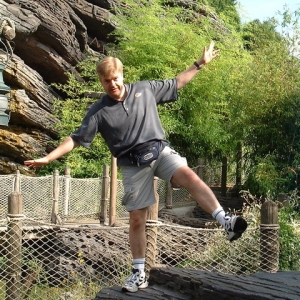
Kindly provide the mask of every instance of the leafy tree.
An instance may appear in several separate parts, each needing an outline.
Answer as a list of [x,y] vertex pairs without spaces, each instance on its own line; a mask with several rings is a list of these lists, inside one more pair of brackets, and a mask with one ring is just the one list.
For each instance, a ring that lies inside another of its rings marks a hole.
[[[252,62],[247,69],[243,82],[239,82],[242,88],[236,94],[242,100],[233,102],[237,116],[242,110],[247,112],[242,119],[237,118],[241,129],[238,133],[243,141],[250,166],[248,170],[248,186],[254,192],[265,194],[269,192],[273,195],[281,191],[288,191],[296,187],[298,174],[300,137],[299,116],[299,60],[291,54],[291,40],[275,31],[277,22],[273,19],[263,23],[256,21],[249,23],[245,28],[245,47],[251,54],[253,58]],[[267,182],[273,182],[272,187]],[[265,166],[263,169],[258,166]]]
[[279,260],[279,270],[293,270],[300,271],[300,236],[296,226],[297,215],[297,207],[299,210],[299,203],[300,205],[299,197],[299,193],[296,189],[290,193],[289,198],[290,203],[288,207],[284,207],[279,210],[280,239],[279,240],[280,249]]
[[[125,64],[125,80],[134,81],[146,79],[157,79],[172,78],[192,64],[202,53],[203,46],[208,44],[212,39],[219,40],[218,46],[226,51],[226,60],[221,59],[217,62],[213,62],[201,71],[199,75],[180,92],[180,100],[176,103],[159,106],[159,112],[168,138],[174,146],[194,164],[200,156],[207,156],[223,152],[224,148],[228,150],[227,141],[232,138],[224,126],[228,113],[226,86],[223,81],[228,79],[228,67],[231,69],[236,56],[244,56],[241,41],[237,36],[231,37],[223,27],[223,32],[208,18],[188,18],[187,9],[176,7],[163,7],[156,3],[141,5],[141,3],[130,2],[129,9],[125,11],[123,17],[117,17],[121,28],[114,33],[118,40],[117,44],[111,45],[113,54],[118,56]],[[241,60],[240,65],[245,61]]]
[[214,8],[219,17],[225,21],[226,21],[226,25],[229,27],[231,24],[237,30],[239,30],[241,26],[241,19],[239,14],[237,10],[237,7],[238,1],[234,0],[208,0],[209,5]]

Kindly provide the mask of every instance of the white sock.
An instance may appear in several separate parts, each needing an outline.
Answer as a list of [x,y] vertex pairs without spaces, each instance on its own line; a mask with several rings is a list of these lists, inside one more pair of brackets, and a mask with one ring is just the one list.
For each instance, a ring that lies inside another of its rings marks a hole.
[[213,218],[215,218],[224,228],[225,226],[225,212],[224,210],[221,206],[217,208],[212,214]]
[[145,258],[136,258],[138,259],[133,259],[133,261],[134,269],[138,269],[142,272],[144,272],[145,266]]

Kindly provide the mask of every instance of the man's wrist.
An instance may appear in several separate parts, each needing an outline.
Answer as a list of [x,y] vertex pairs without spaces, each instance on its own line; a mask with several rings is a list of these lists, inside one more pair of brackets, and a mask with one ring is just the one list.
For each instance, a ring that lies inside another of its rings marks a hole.
[[47,164],[51,163],[54,159],[50,157],[52,156],[50,154],[44,157],[47,162],[46,161]]
[[202,63],[200,63],[200,64],[196,61],[195,60],[194,65],[198,71],[199,70],[205,65]]

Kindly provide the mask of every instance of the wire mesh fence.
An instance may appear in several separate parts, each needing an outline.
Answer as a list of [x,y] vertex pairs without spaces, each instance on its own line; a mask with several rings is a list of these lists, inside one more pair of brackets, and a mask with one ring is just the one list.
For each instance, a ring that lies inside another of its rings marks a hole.
[[[58,176],[58,197],[54,200],[54,186],[55,176],[33,177],[21,175],[10,175],[6,176],[2,176],[2,188],[0,196],[0,219],[5,218],[7,213],[7,198],[9,193],[13,191],[17,180],[18,182],[19,190],[24,200],[24,205],[23,209],[26,216],[35,219],[50,222],[52,213],[53,201],[58,201],[57,213],[60,217],[62,223],[74,221],[78,222],[91,219],[99,219],[100,207],[102,196],[102,178],[89,178],[81,179],[62,176]],[[186,189],[172,190],[172,200],[174,205],[185,205],[187,202],[194,203],[194,200]],[[124,192],[122,181],[118,179],[117,184],[117,200],[116,198],[117,219],[127,218],[129,216],[121,202],[122,196]],[[161,206],[165,203],[167,191],[167,183],[162,180],[158,180],[158,192]]]
[[[73,226],[48,224],[25,218],[11,219],[7,230],[5,224],[1,224],[1,244],[6,246],[2,247],[1,254],[0,283],[0,299],[38,299],[78,299],[83,300],[94,299],[97,293],[104,287],[115,285],[121,285],[131,272],[131,257],[128,239],[128,225],[112,227],[98,225],[81,225]],[[147,262],[152,254],[156,265],[174,266],[181,268],[193,268],[216,272],[241,275],[254,273],[260,271],[261,253],[259,240],[260,234],[259,229],[251,228],[246,232],[242,239],[233,243],[226,241],[224,232],[220,229],[209,229],[185,227],[161,222],[148,225],[147,236],[153,236],[153,231],[156,230],[157,242],[155,246],[156,252],[147,253]],[[16,241],[16,231],[21,234]]]
[[[95,299],[96,294],[103,288],[114,285],[121,285],[131,272],[132,264],[128,235],[129,230],[128,215],[121,203],[123,192],[122,182],[117,180],[117,193],[116,206],[118,223],[113,227],[99,223],[99,217],[103,189],[102,178],[84,179],[76,179],[69,176],[59,176],[56,172],[53,176],[37,177],[29,177],[18,174],[1,177],[0,258],[0,300],[40,300],[61,300],[65,299],[82,300]],[[201,228],[177,225],[163,219],[146,223],[147,244],[147,270],[154,265],[175,266],[181,268],[193,268],[229,274],[251,274],[268,267],[276,249],[278,228],[271,228],[272,235],[268,233],[269,228],[264,228],[263,235],[258,227],[250,227],[240,240],[230,244],[226,239],[224,231],[216,226]],[[186,189],[172,190],[173,202],[181,205],[195,202]],[[169,183],[158,179],[157,188],[161,206],[167,200]],[[270,241],[264,236],[270,237],[274,246],[270,249]],[[59,219],[52,219],[54,210]]]
[[[50,176],[34,177],[22,175],[17,172],[16,174],[6,175],[0,175],[1,184],[0,187],[0,219],[5,218],[7,211],[7,198],[10,193],[15,190],[20,191],[24,200],[24,214],[28,217],[49,222],[52,216],[53,200],[57,201],[57,214],[63,223],[74,220],[78,221],[86,219],[99,218],[100,206],[102,198],[102,177],[96,178],[87,178],[81,179],[77,178],[73,178],[69,175],[59,175],[57,172]],[[214,163],[209,166],[203,164],[192,168],[197,174],[201,173],[202,178],[209,186],[221,185],[222,170],[222,165]],[[186,189],[182,188],[178,189],[172,189],[172,201],[173,205],[178,206],[194,202],[194,200]],[[123,195],[123,189],[122,180],[117,180],[117,198],[116,200],[117,218],[123,218],[128,216],[127,212],[120,202]],[[158,179],[157,192],[159,196],[160,205],[163,205],[166,201],[168,190],[168,183],[162,180]],[[227,180],[228,187],[234,185],[233,181],[232,172],[229,172],[227,177],[231,182]],[[228,164],[228,169],[232,169],[234,164]]]

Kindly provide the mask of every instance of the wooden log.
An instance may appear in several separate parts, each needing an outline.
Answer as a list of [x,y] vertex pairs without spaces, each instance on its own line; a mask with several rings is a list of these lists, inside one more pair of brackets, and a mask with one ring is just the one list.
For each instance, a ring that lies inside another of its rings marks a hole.
[[103,167],[102,184],[102,193],[100,209],[100,224],[105,224],[107,220],[108,216],[108,203],[109,197],[108,199],[109,183],[109,167],[106,163]]
[[110,200],[109,219],[109,226],[113,226],[115,224],[116,220],[116,206],[117,186],[117,165],[116,158],[112,156],[111,157],[111,175],[110,194]]
[[264,202],[261,208],[261,213],[260,236],[260,253],[261,257],[260,266],[262,271],[272,273],[277,273],[279,266],[279,236],[278,213],[278,208],[276,203],[269,200]]
[[160,300],[164,299],[181,300],[195,299],[202,300],[231,300],[229,299],[240,300],[299,300],[300,288],[299,284],[300,276],[300,272],[295,271],[279,272],[276,274],[263,273],[261,272],[245,276],[225,274],[192,269],[171,267],[156,267],[151,270],[148,288],[139,290],[135,293],[124,293],[119,286],[115,286],[108,288],[104,288],[96,295],[95,300],[151,300],[155,299]]
[[12,192],[8,197],[8,214],[9,222],[8,220],[7,241],[8,244],[7,249],[7,266],[6,295],[5,300],[11,300],[20,299],[21,287],[21,270],[22,264],[21,260],[22,240],[22,197],[19,192]]

